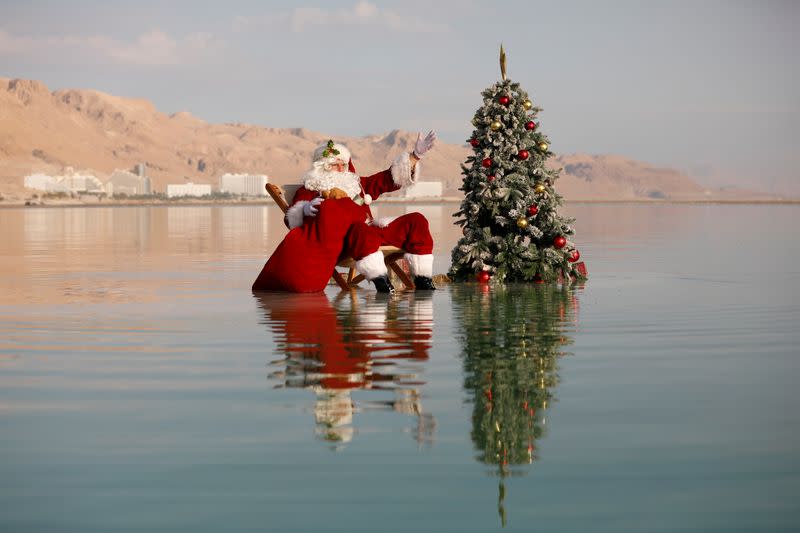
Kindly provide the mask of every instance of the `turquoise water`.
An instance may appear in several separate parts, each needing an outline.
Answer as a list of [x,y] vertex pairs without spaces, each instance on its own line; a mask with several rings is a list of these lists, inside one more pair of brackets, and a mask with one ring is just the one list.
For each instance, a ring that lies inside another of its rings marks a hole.
[[[445,287],[433,293],[382,298],[367,288],[346,295],[331,287],[322,295],[252,295],[248,287],[285,231],[275,207],[173,207],[0,210],[0,531],[473,531],[500,530],[583,531],[792,531],[800,528],[800,412],[795,395],[798,379],[800,244],[790,232],[800,218],[797,206],[578,204],[567,209],[577,220],[577,241],[591,278],[583,287],[511,286],[501,289],[470,285]],[[437,242],[435,271],[445,272],[458,231],[451,227],[451,207],[413,206],[428,216]],[[379,215],[401,214],[405,206],[388,206]]]

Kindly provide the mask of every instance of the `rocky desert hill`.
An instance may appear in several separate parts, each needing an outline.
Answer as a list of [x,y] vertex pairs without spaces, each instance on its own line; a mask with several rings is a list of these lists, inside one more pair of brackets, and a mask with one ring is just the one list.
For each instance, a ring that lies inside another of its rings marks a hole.
[[[147,100],[118,97],[91,90],[50,90],[39,81],[0,78],[0,194],[24,196],[23,177],[33,172],[61,173],[65,167],[91,171],[103,181],[116,169],[127,169],[145,161],[155,189],[164,191],[167,183],[190,181],[217,185],[219,176],[226,172],[266,173],[274,183],[295,182],[306,169],[313,149],[331,136],[301,128],[291,129],[266,128],[242,123],[210,124],[185,112],[168,115],[160,112]],[[695,199],[731,196],[721,191],[707,191],[688,177],[672,169],[659,168],[620,156],[575,154],[556,157],[552,163],[564,169],[557,188],[568,199],[624,200],[635,199]],[[410,148],[414,133],[395,130],[387,134],[358,137],[335,137],[351,149],[357,169],[364,173],[382,170],[400,151]],[[467,146],[441,143],[424,161],[423,179],[444,181],[446,194],[457,195],[461,180],[460,165],[471,151]]]

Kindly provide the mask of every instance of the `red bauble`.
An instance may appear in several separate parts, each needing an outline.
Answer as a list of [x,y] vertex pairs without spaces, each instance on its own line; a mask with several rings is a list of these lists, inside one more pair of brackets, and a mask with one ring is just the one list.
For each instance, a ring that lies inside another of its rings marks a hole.
[[534,130],[536,127],[537,126],[535,122],[531,121],[530,121],[525,124],[525,128],[528,130]]
[[544,281],[540,275],[538,274],[536,274],[533,279],[534,283],[540,284],[545,282]]
[[493,162],[491,158],[486,158],[482,160],[482,165],[484,168],[488,168],[491,167]]
[[490,274],[486,271],[479,271],[476,276],[476,280],[481,283],[486,283],[488,282],[490,278]]
[[574,250],[573,250],[571,255],[568,259],[569,262],[575,262],[579,260],[580,256],[580,252],[576,249]]
[[489,175],[488,177],[487,175],[487,179],[489,182],[493,182],[496,178],[495,175]]
[[474,138],[471,138],[469,142],[473,147],[477,147],[480,145],[480,141],[478,139]]
[[518,152],[518,158],[522,160],[526,160],[529,156],[529,152],[528,151],[523,149]]
[[557,249],[561,249],[566,245],[567,241],[565,237],[561,236],[558,236],[554,238],[553,242],[553,246]]
[[530,216],[535,216],[538,212],[538,207],[535,205],[530,205],[527,211]]
[[498,102],[504,106],[509,104],[510,102],[510,98],[507,96],[502,96],[498,98]]

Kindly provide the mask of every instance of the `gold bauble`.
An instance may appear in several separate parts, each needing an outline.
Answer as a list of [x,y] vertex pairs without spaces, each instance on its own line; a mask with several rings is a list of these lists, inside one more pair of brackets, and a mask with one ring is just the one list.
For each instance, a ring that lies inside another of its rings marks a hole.
[[546,189],[544,185],[542,184],[536,184],[534,188],[535,192],[540,194],[545,192]]
[[547,151],[548,147],[548,144],[544,142],[540,142],[538,145],[538,148],[542,151]]
[[529,100],[525,100],[522,105],[526,110],[530,110],[533,106],[532,102]]
[[524,217],[520,217],[516,222],[517,226],[522,229],[526,228],[528,224],[528,220]]
[[495,131],[499,130],[502,126],[502,123],[499,121],[494,121],[490,124],[490,128],[494,131]]

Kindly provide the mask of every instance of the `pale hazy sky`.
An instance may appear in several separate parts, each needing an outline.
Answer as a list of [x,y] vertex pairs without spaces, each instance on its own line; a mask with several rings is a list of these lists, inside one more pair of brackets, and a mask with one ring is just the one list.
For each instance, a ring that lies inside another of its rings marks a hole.
[[556,152],[614,153],[681,170],[706,183],[756,184],[761,190],[800,192],[800,59],[800,1],[578,2],[357,1],[235,1],[218,2],[138,1],[18,1],[0,0],[0,76],[40,79],[51,88],[92,88],[118,95],[148,98],[163,112],[186,111],[211,122],[246,122],[271,127],[303,127],[335,135],[366,135],[400,129],[436,129],[447,142],[462,142],[471,133],[470,118],[481,103],[480,92],[499,78],[498,49],[501,40],[507,49],[509,77],[521,83],[543,109],[540,121]]

